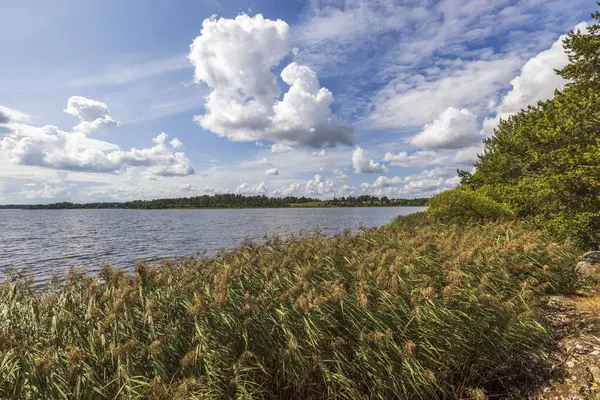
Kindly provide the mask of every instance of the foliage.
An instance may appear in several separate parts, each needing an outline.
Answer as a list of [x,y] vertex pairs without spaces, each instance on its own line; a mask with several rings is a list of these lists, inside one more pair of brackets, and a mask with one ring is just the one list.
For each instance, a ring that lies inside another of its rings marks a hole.
[[179,398],[248,398],[325,399],[404,398],[417,399],[480,398],[485,395],[505,395],[536,380],[536,366],[544,360],[550,338],[533,311],[542,295],[551,292],[573,292],[581,283],[574,268],[577,254],[568,246],[549,242],[542,233],[525,229],[521,223],[510,222],[471,226],[443,225],[428,221],[423,213],[400,219],[386,228],[366,229],[357,234],[294,236],[284,241],[274,236],[261,246],[247,242],[212,259],[184,259],[152,267],[140,262],[133,275],[105,266],[95,278],[73,270],[59,289],[35,291],[25,279],[15,276],[0,287],[0,398]]
[[[555,98],[537,104],[505,120],[501,121],[493,136],[484,141],[485,149],[476,165],[474,175],[462,174],[461,179],[463,186],[472,188],[482,195],[506,204],[521,217],[533,216],[539,220],[548,220],[553,230],[559,231],[584,247],[593,247],[600,243],[597,233],[591,227],[595,225],[600,208],[600,86],[598,80],[600,72],[600,22],[584,31],[571,31],[564,43],[570,62],[565,68],[557,72],[570,81],[565,90],[555,92]],[[592,17],[600,21],[600,13],[596,12]]]
[[281,198],[276,198],[264,196],[245,196],[237,194],[217,194],[212,196],[206,195],[187,198],[180,198],[160,199],[144,201],[140,200],[125,202],[94,203],[76,204],[67,202],[44,205],[36,205],[28,206],[29,209],[160,209],[203,208],[278,208],[294,206],[331,207],[354,207],[377,206],[424,206],[428,203],[426,198],[408,199],[389,199],[385,196],[381,198],[373,196],[363,195],[356,197],[341,197],[323,201],[311,198],[290,196]]
[[487,221],[511,218],[513,214],[506,206],[472,190],[463,187],[445,191],[440,193],[429,200],[429,207],[427,212],[430,217],[436,220],[444,222]]

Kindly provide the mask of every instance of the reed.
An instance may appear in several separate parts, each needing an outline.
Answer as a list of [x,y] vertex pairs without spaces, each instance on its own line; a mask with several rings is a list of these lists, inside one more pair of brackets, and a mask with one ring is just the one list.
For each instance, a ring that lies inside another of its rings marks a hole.
[[297,235],[285,240],[274,237],[259,245],[246,241],[232,251],[222,252],[213,258],[193,258],[166,262],[155,268],[139,262],[132,274],[105,265],[96,277],[73,269],[59,287],[35,291],[25,277],[14,275],[0,286],[0,398],[90,399],[95,398],[206,399],[234,398],[297,399],[409,399],[484,398],[488,396],[520,396],[518,390],[533,382],[552,342],[535,311],[543,295],[553,292],[571,293],[583,285],[575,270],[577,252],[564,244],[551,243],[542,232],[529,230],[518,222],[460,226],[434,223],[419,214],[402,218],[386,227],[330,236],[316,232],[308,236]]

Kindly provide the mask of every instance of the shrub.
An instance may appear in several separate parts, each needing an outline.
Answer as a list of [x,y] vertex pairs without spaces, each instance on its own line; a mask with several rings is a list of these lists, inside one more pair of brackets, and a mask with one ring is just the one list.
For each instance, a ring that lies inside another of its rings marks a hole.
[[508,219],[513,216],[512,212],[506,206],[495,201],[475,191],[464,188],[458,188],[445,191],[435,196],[429,200],[429,207],[427,212],[430,217],[435,220],[445,222],[459,222],[478,221]]
[[536,218],[539,226],[544,226],[548,229],[550,233],[554,234],[557,240],[569,240],[576,246],[585,250],[597,250],[600,243],[600,213],[595,213],[588,212],[572,215],[560,215],[550,220],[540,217]]

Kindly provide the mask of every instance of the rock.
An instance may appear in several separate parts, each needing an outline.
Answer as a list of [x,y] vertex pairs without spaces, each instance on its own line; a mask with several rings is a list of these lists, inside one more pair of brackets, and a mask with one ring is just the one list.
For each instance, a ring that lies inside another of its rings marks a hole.
[[578,271],[582,274],[587,277],[596,277],[600,278],[600,251],[592,251],[583,255],[576,267]]

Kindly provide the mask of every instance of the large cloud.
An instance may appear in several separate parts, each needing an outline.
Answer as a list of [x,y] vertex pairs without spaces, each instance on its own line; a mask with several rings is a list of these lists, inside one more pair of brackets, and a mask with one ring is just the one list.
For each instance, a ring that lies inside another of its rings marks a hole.
[[155,146],[144,149],[138,149],[134,148],[128,151],[119,150],[118,146],[109,143],[88,138],[84,134],[64,132],[54,126],[46,126],[38,128],[27,126],[14,127],[12,133],[0,141],[0,149],[13,164],[19,165],[43,167],[62,170],[104,173],[119,173],[130,167],[146,167],[149,173],[162,176],[186,176],[194,173],[194,169],[184,153],[174,151],[173,146],[167,142],[168,134],[162,133],[154,139]]
[[364,153],[364,149],[359,146],[357,146],[352,154],[352,163],[355,173],[378,173],[387,172],[388,168],[384,165],[375,162],[367,158]]
[[17,122],[27,122],[32,118],[28,114],[6,107],[0,105],[0,124],[5,124]]
[[462,148],[481,140],[481,137],[477,131],[478,124],[476,115],[466,109],[459,110],[453,107],[451,107],[446,110],[432,123],[425,125],[424,130],[411,139],[411,144],[428,149],[457,149]]
[[[511,81],[512,89],[506,94],[497,108],[495,117],[486,119],[484,123],[483,133],[487,136],[491,135],[498,124],[500,119],[504,119],[525,109],[530,105],[534,105],[539,102],[553,97],[555,90],[562,88],[566,82],[562,77],[556,74],[556,70],[564,67],[568,62],[568,57],[562,44],[567,35],[563,35],[554,42],[550,49],[541,52],[524,64],[519,75]],[[584,30],[588,25],[584,21],[574,28]]]
[[76,131],[86,133],[90,133],[103,127],[116,127],[121,124],[109,115],[109,109],[105,103],[80,96],[73,96],[68,99],[67,107],[64,111],[69,114],[77,117],[81,122],[73,128]]
[[[133,167],[143,168],[146,174],[164,176],[186,176],[194,173],[194,168],[183,152],[176,151],[184,145],[176,138],[169,142],[167,133],[162,133],[153,139],[155,143],[153,147],[141,149],[133,148],[127,151],[122,150],[115,144],[90,138],[83,131],[66,132],[55,126],[49,125],[38,127],[22,123],[10,123],[10,133],[0,140],[0,159],[6,160],[14,165],[33,166],[62,170],[102,173],[119,173]],[[84,122],[107,120],[109,110],[104,103],[97,102],[84,98],[70,97],[66,112],[77,116]],[[26,114],[12,112],[21,120],[25,119],[18,116]]]
[[206,97],[206,113],[195,117],[196,121],[205,129],[235,141],[254,141],[262,139],[300,144],[315,147],[353,144],[353,130],[330,111],[334,96],[329,90],[321,87],[316,74],[308,67],[292,63],[281,71],[281,78],[290,87],[281,100],[277,77],[272,71],[291,50],[289,25],[283,21],[265,19],[261,14],[251,17],[244,14],[232,19],[206,19],[200,34],[191,45],[189,57],[195,68],[195,81],[206,83],[213,91]]

